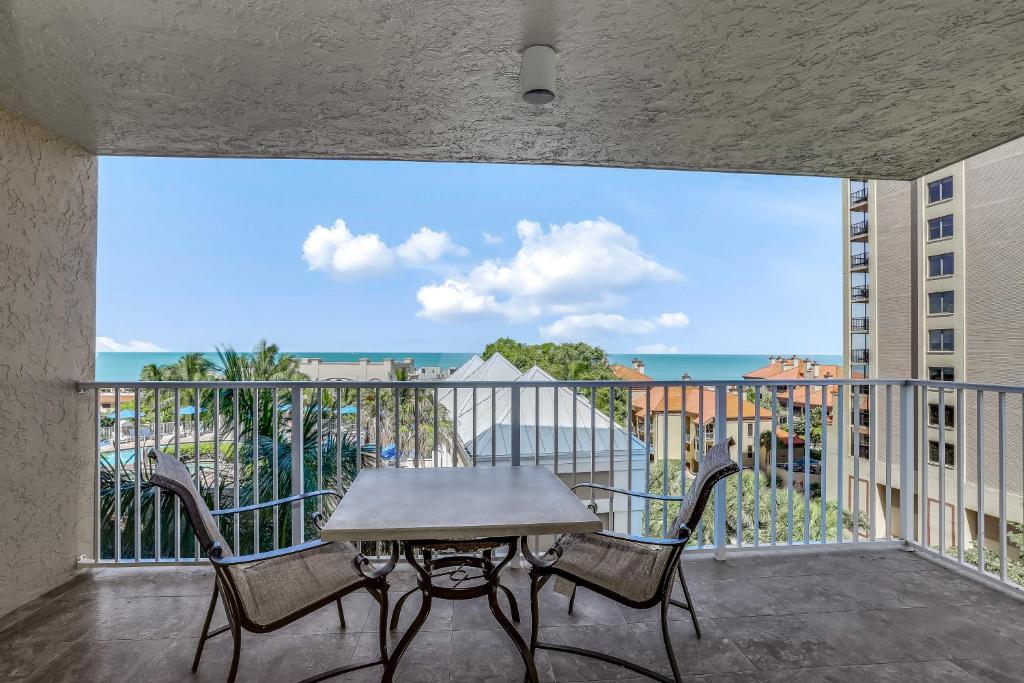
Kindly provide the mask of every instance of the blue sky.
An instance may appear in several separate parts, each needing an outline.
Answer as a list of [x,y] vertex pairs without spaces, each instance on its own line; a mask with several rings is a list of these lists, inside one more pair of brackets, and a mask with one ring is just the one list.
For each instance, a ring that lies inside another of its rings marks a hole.
[[475,351],[500,335],[528,341],[587,341],[613,352],[673,351],[683,353],[841,353],[841,233],[840,184],[837,179],[541,166],[329,161],[102,158],[100,162],[97,328],[100,350],[210,350],[223,343],[246,349],[264,337],[291,351]]

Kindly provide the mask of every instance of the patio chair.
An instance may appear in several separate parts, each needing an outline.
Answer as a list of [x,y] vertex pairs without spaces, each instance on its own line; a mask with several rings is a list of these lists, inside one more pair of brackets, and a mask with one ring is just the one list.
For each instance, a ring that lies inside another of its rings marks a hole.
[[[684,497],[665,496],[589,483],[574,488],[588,488],[641,498],[680,503],[680,509],[665,539],[608,532],[562,535],[544,556],[538,558],[531,553],[524,538],[521,543],[524,555],[531,563],[531,651],[541,648],[590,657],[621,666],[648,677],[668,683],[681,681],[668,629],[669,606],[673,605],[688,611],[699,639],[700,633],[697,617],[680,562],[682,552],[703,514],[708,499],[718,481],[739,471],[729,454],[728,444],[723,442],[715,446],[705,454],[696,477]],[[662,634],[672,672],[672,678],[632,662],[600,652],[559,644],[538,642],[539,618],[538,593],[552,576],[562,578],[574,584],[568,605],[571,614],[577,588],[581,586],[629,607],[643,609],[660,606]],[[671,595],[674,575],[678,576],[685,596],[685,602],[673,599]]]
[[[233,640],[233,653],[227,681],[231,683],[235,680],[239,663],[242,628],[254,633],[267,633],[278,629],[333,602],[337,603],[342,629],[346,626],[340,598],[359,589],[366,589],[380,605],[379,634],[380,659],[336,668],[306,679],[302,683],[310,683],[387,662],[386,638],[388,590],[387,576],[397,562],[397,546],[393,546],[391,560],[377,569],[350,543],[329,543],[316,540],[285,548],[236,557],[220,531],[216,517],[254,511],[325,495],[337,495],[334,491],[320,490],[248,506],[211,511],[197,491],[187,468],[175,456],[151,451],[148,457],[156,463],[149,482],[180,498],[200,544],[215,569],[215,586],[193,662],[192,671],[197,671],[206,640],[230,630]],[[219,595],[223,595],[228,624],[210,631],[210,626]]]

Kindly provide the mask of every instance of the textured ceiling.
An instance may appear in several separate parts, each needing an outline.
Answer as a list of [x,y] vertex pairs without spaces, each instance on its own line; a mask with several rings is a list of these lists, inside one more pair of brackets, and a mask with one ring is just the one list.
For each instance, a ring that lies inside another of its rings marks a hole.
[[[0,102],[99,154],[354,158],[521,162],[912,178],[1024,134],[1024,8],[1019,0],[990,1],[632,0],[628,2],[469,0],[450,2],[302,0],[3,0],[0,4]],[[553,44],[559,51],[557,100],[535,108],[517,98],[519,51],[533,42]]]

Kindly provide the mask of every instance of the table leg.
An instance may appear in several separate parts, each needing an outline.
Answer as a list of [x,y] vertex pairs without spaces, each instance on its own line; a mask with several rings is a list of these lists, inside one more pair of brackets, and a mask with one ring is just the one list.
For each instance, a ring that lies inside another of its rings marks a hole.
[[532,683],[538,683],[538,675],[533,655],[526,643],[515,627],[501,609],[498,599],[499,591],[502,587],[500,583],[500,572],[517,554],[516,541],[512,541],[508,546],[508,551],[504,560],[491,570],[487,576],[489,588],[488,597],[488,603],[492,613],[502,628],[508,635],[517,649],[526,667],[526,678]]
[[[419,586],[422,598],[422,603],[418,612],[409,628],[403,635],[388,659],[382,677],[382,683],[392,683],[400,658],[424,623],[430,611],[432,599],[431,592],[431,573],[417,562],[412,544],[406,543],[405,548],[405,555],[407,560],[417,573]],[[424,562],[429,568],[430,562],[430,550],[423,549]]]

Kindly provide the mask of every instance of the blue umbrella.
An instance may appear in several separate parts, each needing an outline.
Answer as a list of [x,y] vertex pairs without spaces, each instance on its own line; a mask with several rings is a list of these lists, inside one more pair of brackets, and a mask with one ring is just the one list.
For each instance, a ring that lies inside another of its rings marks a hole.
[[346,415],[351,414],[356,414],[357,410],[354,405],[349,405],[344,407],[340,409],[340,414]]
[[381,451],[381,458],[388,460],[392,460],[396,458],[399,454],[398,450],[395,444],[392,443],[385,446]]
[[[194,406],[188,406],[182,407],[179,411],[179,415],[185,416],[186,415],[194,415],[196,411]],[[200,408],[200,412],[202,412],[206,409]]]
[[[118,413],[118,417],[123,420],[124,419],[134,419],[136,415],[135,411],[127,409],[123,409]],[[138,417],[144,417],[146,413],[140,412]]]

